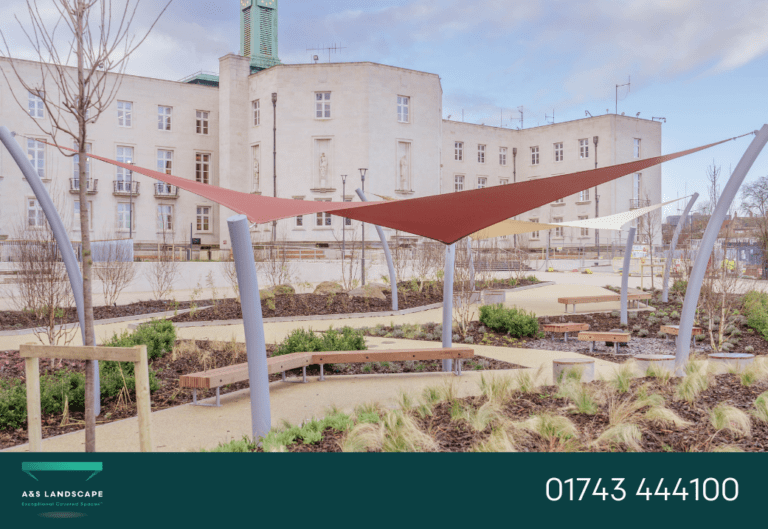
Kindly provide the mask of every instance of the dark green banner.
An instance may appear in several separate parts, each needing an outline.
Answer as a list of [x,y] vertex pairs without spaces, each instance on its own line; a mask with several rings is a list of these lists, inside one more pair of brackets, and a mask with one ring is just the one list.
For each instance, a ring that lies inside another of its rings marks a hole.
[[0,502],[3,524],[13,528],[66,525],[112,527],[173,525],[257,527],[263,524],[289,526],[319,523],[343,527],[382,525],[445,527],[489,525],[547,527],[556,525],[638,527],[700,524],[704,527],[749,520],[744,516],[762,517],[768,485],[768,458],[763,454],[229,454],[39,454],[31,455],[1,454],[0,459]]

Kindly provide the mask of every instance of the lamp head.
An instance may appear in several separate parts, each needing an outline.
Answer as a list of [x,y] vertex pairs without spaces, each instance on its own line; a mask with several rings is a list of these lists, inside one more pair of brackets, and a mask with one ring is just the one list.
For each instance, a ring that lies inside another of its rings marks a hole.
[[366,168],[360,168],[359,170],[361,175],[361,179],[364,183],[366,175],[368,169]]
[[598,136],[594,136],[593,138],[593,142],[596,147],[598,144],[599,137]]
[[512,149],[513,155],[514,156],[516,156],[518,151],[518,150],[516,147]]
[[272,97],[271,97],[273,105],[274,104],[276,104],[277,100],[277,93],[272,93]]

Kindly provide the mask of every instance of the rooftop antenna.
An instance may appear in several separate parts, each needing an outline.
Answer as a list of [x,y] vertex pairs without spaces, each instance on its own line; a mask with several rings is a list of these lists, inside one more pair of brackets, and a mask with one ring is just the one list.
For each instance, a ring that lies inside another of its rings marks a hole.
[[666,118],[662,117],[652,117],[652,121],[654,121],[658,120],[658,121],[666,123]]
[[593,117],[589,111],[585,110],[585,116],[592,117]]
[[[327,51],[329,59],[328,62],[331,63],[331,53],[340,53],[342,49],[347,49],[347,48],[335,43],[331,46],[322,47],[316,48],[307,48],[306,52],[307,51],[314,51],[323,52]],[[314,56],[314,60],[317,62],[320,58],[318,56]]]
[[313,58],[315,64],[317,64],[319,60],[319,56],[318,55],[314,55]]
[[545,114],[545,123],[548,119],[552,119],[552,124],[556,123],[555,122],[555,111],[553,108],[553,112],[552,116]]
[[523,129],[524,127],[524,111],[523,113],[524,108],[525,107],[522,106],[518,107],[518,111],[520,114],[520,125],[519,129]]
[[618,109],[617,111],[618,105],[618,88],[626,86],[628,87],[628,94],[631,89],[631,76],[629,76],[628,81],[628,83],[620,85],[616,85],[616,98],[615,105],[616,105],[615,109],[615,113],[618,114]]

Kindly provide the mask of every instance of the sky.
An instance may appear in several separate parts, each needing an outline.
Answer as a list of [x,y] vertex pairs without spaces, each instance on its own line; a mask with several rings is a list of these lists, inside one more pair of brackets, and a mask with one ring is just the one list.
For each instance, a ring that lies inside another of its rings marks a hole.
[[[333,62],[369,61],[440,74],[444,95],[444,117],[469,122],[514,128],[521,126],[519,108],[523,111],[524,127],[574,120],[615,111],[616,85],[632,84],[618,89],[618,112],[643,118],[662,117],[662,150],[664,154],[745,134],[768,122],[768,99],[765,87],[768,74],[768,0],[518,0],[279,0],[279,58],[286,64],[308,63],[316,53],[326,62],[329,54],[308,49],[338,45],[344,48],[330,56]],[[141,47],[131,58],[127,73],[176,80],[198,71],[217,72],[219,57],[239,49],[239,0],[174,0]],[[750,136],[662,166],[662,198],[667,201],[697,191],[707,197],[706,170],[714,162],[727,178],[754,137]],[[25,0],[4,0],[0,9],[0,25],[14,57],[34,58],[34,52],[13,18],[14,14],[27,25]],[[161,1],[142,0],[136,13],[136,34],[144,33],[163,7]],[[768,151],[760,156],[747,177],[748,182],[768,174]],[[37,0],[51,22],[56,17],[52,0]]]

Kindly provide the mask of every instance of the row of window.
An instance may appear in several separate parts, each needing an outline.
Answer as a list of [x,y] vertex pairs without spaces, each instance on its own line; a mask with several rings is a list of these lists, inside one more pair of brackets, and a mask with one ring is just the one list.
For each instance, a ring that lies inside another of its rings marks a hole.
[[[167,204],[157,204],[156,226],[158,232],[170,231],[174,230],[174,206]],[[27,198],[27,224],[29,228],[39,228],[44,226],[45,220],[42,208],[36,198]],[[212,232],[212,206],[196,206],[196,232]],[[131,221],[131,210],[132,204],[128,202],[119,202],[116,207],[116,222],[118,231],[128,231]],[[74,227],[79,230],[80,200],[74,200]],[[92,202],[88,201],[87,206],[90,225],[93,226],[92,209]],[[136,221],[134,217],[132,225],[136,226]]]
[[[45,145],[33,139],[27,139],[27,151],[30,162],[37,169],[38,175],[41,179],[46,179],[45,154]],[[197,182],[209,184],[211,172],[211,153],[195,152],[195,177]],[[157,171],[162,172],[169,175],[173,173],[174,151],[170,150],[160,149],[157,152]],[[127,146],[116,146],[116,161],[132,165],[134,158],[134,148]],[[121,167],[116,167],[116,178],[118,182],[130,182],[132,178],[132,171]],[[73,160],[73,178],[79,178],[79,155],[74,155]],[[89,157],[86,164],[86,178],[90,179],[91,161]],[[89,142],[86,146],[86,152],[91,152],[92,146]],[[78,148],[75,143],[74,148]]]
[[[454,180],[454,191],[458,192],[466,190],[465,185],[466,180],[464,175],[455,175]],[[482,189],[488,187],[488,177],[478,177],[476,189]],[[590,200],[590,192],[588,189],[579,193],[579,202],[585,202]],[[499,179],[499,185],[505,185],[509,184],[509,179]],[[559,204],[565,203],[563,199],[559,199],[554,203]]]
[[[332,110],[331,103],[332,92],[315,92],[314,97],[314,115],[315,119],[332,119]],[[410,97],[397,95],[397,121],[400,123],[410,123]],[[260,100],[254,100],[252,103],[252,116],[253,126],[259,126],[261,121],[261,109]]]
[[[133,117],[134,112],[133,103],[128,101],[117,101],[117,121],[119,127],[128,128],[132,127]],[[168,106],[158,105],[157,110],[157,126],[158,130],[167,131],[172,131],[173,119],[173,107]],[[37,95],[29,92],[29,114],[34,118],[42,119],[45,118],[45,109],[42,98]],[[208,135],[209,131],[210,111],[197,110],[195,118],[195,128],[197,134]]]
[[[587,159],[590,155],[590,145],[588,139],[579,139],[579,159]],[[564,146],[563,142],[558,142],[553,144],[553,158],[555,162],[560,162],[564,161]],[[454,145],[454,153],[455,161],[464,161],[464,142],[457,142]],[[540,150],[539,146],[531,146],[530,153],[531,165],[539,165],[540,161]],[[486,163],[486,152],[487,146],[483,144],[478,144],[477,149],[477,161],[482,164]],[[507,147],[499,147],[499,163],[502,167],[507,165]],[[634,138],[633,149],[633,154],[634,158],[640,158],[640,153],[641,139]]]

